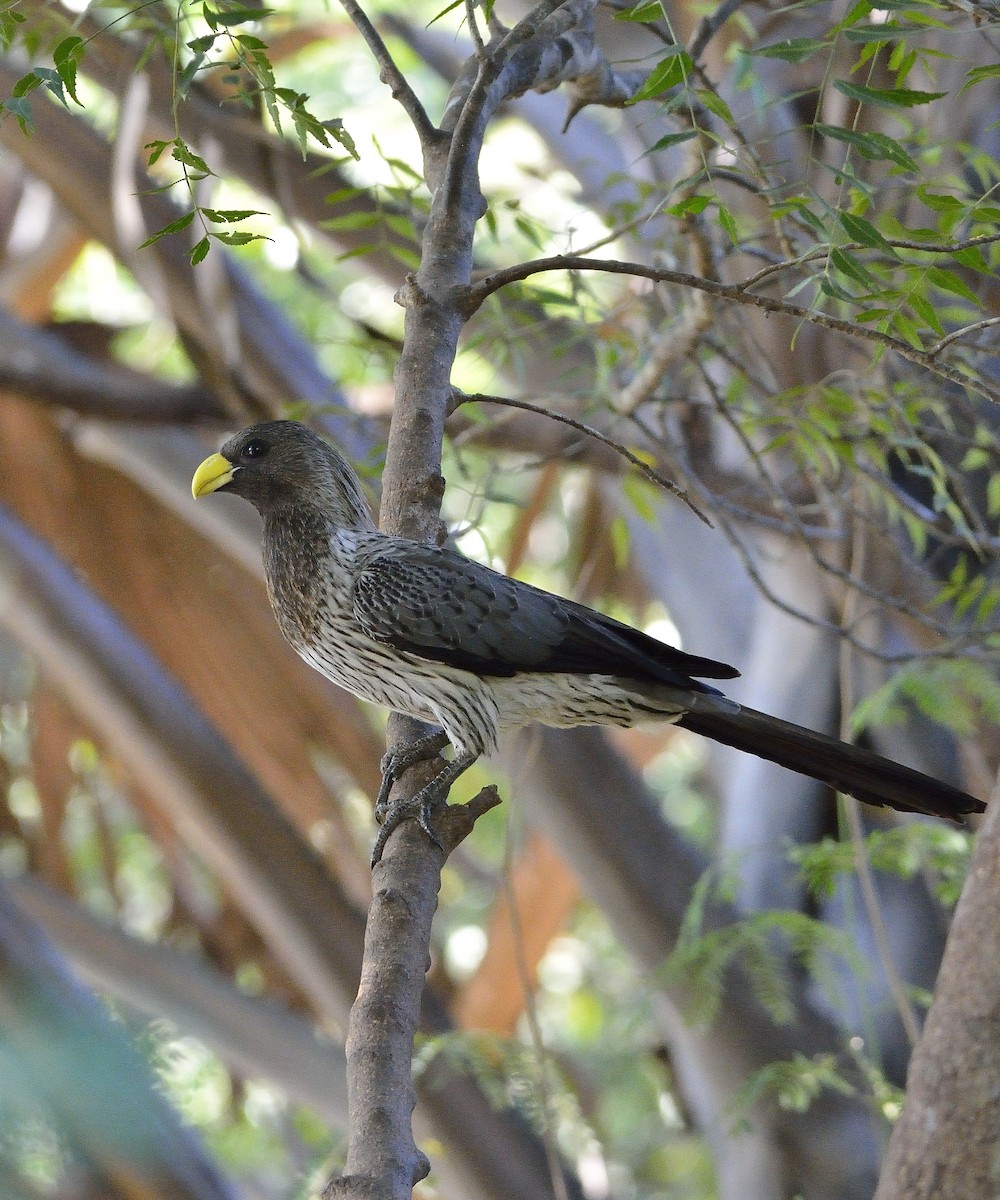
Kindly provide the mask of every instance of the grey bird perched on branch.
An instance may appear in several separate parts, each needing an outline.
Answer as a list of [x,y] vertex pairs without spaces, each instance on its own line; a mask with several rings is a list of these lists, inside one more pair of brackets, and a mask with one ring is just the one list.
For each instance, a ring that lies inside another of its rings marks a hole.
[[[871,804],[956,819],[985,805],[958,789],[855,746],[741,706],[701,680],[734,679],[740,672],[722,663],[688,654],[586,607],[499,574],[450,550],[379,533],[355,473],[334,449],[300,423],[274,420],[244,429],[198,467],[191,484],[194,497],[225,489],[249,500],[264,518],[263,555],[269,596],[282,633],[305,661],[356,696],[441,727],[441,732],[385,755],[376,815],[382,824],[372,857],[377,863],[390,833],[404,819],[415,816],[432,839],[429,809],[480,756],[495,750],[500,733],[536,720],[558,728],[592,724],[629,726],[651,720],[664,720],[782,765]],[[414,762],[434,756],[450,742],[455,757],[408,802],[389,804],[391,784]]]

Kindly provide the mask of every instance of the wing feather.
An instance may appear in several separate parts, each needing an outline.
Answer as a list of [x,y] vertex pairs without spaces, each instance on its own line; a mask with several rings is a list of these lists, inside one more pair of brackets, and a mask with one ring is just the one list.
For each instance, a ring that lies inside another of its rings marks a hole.
[[447,549],[398,540],[371,556],[356,576],[353,594],[354,615],[370,637],[410,653],[485,675],[509,677],[519,672],[601,673],[711,691],[691,678],[733,679],[739,672],[725,664],[688,654],[588,608],[500,574]]

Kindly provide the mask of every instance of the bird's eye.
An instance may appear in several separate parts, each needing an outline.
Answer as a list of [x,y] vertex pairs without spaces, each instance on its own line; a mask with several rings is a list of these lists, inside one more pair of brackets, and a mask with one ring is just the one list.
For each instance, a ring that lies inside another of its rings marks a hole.
[[247,443],[243,451],[243,458],[254,459],[261,458],[267,454],[269,447],[267,443],[260,439],[254,439]]

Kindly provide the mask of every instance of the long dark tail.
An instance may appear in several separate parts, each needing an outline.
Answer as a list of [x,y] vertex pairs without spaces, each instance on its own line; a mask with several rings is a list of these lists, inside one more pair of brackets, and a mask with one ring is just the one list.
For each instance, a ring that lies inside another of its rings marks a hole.
[[959,820],[966,814],[983,811],[986,805],[965,792],[871,752],[749,708],[733,706],[734,712],[713,706],[714,697],[700,698],[696,709],[685,713],[676,724],[716,741],[760,757],[817,780],[869,804]]

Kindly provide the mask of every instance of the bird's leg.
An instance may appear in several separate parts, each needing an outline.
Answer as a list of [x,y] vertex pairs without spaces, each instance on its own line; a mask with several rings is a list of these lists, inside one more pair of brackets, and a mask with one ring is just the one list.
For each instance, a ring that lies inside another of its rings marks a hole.
[[381,826],[390,808],[389,793],[394,783],[412,766],[419,762],[431,759],[450,742],[443,729],[409,743],[387,751],[381,759],[380,768],[383,775],[375,805],[375,818]]
[[[404,821],[411,818],[416,818],[421,828],[432,842],[440,847],[442,846],[430,822],[433,803],[443,801],[455,780],[475,762],[478,756],[474,754],[459,755],[444,766],[442,770],[411,798],[391,804],[387,802],[382,809],[380,828],[373,848],[371,861],[372,869],[380,861],[386,842],[393,831]],[[417,746],[431,742],[430,737],[412,745]],[[433,735],[438,738],[444,735]]]

